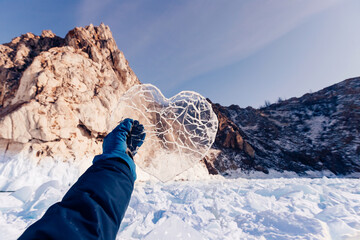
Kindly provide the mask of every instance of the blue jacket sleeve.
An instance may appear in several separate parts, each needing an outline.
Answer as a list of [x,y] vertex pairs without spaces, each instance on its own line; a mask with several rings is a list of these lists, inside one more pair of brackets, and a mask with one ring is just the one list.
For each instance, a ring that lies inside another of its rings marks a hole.
[[128,206],[134,185],[134,177],[131,172],[129,166],[121,159],[104,159],[94,163],[78,180],[70,189],[61,201],[51,206],[46,212],[43,217],[28,228],[19,239],[21,240],[30,239],[115,239],[117,233],[121,222]]

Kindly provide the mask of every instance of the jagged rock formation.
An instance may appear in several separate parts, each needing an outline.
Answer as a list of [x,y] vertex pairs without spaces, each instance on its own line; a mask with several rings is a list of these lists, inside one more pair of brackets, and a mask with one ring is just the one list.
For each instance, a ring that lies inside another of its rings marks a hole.
[[[229,170],[236,170],[240,166],[245,169],[253,168],[260,169],[260,166],[255,166],[254,163],[255,152],[251,145],[243,138],[247,136],[231,119],[226,116],[226,109],[219,104],[213,104],[212,102],[212,107],[218,118],[219,123],[218,130],[215,141],[212,147],[212,150],[204,160],[206,166],[211,174],[223,173]],[[210,99],[207,100],[211,103]]]
[[123,54],[117,47],[109,27],[102,24],[98,28],[90,25],[85,28],[75,28],[68,33],[65,38],[56,37],[51,31],[43,31],[42,35],[38,36],[28,33],[14,39],[9,43],[0,45],[0,148],[5,157],[10,157],[14,154],[22,153],[31,158],[41,158],[45,156],[55,157],[60,153],[63,159],[78,158],[99,153],[101,149],[101,141],[107,130],[107,118],[123,93],[132,86],[140,82],[129,66]]
[[230,169],[260,170],[267,173],[269,169],[294,171],[298,173],[304,173],[309,170],[317,171],[328,170],[336,174],[348,174],[354,172],[360,172],[360,78],[353,78],[326,88],[315,93],[307,94],[300,98],[293,98],[259,109],[255,109],[250,107],[243,109],[236,105],[224,107],[218,104],[212,104],[217,114],[220,122],[218,137],[213,148],[218,150],[216,157],[208,157],[205,161],[209,169],[213,172],[225,173]]

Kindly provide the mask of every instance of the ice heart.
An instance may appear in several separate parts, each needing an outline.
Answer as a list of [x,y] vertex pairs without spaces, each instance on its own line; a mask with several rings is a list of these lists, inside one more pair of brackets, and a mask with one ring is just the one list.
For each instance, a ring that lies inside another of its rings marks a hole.
[[116,126],[118,122],[125,118],[129,118],[136,119],[145,126],[146,138],[144,143],[137,153],[134,159],[138,167],[140,167],[146,172],[154,176],[162,181],[167,181],[172,179],[179,174],[193,166],[201,160],[214,142],[218,126],[218,121],[216,115],[213,111],[211,105],[206,99],[196,92],[186,91],[181,92],[169,99],[165,98],[158,88],[150,84],[135,85],[125,93],[120,100],[118,105],[113,112],[111,118],[111,129]]

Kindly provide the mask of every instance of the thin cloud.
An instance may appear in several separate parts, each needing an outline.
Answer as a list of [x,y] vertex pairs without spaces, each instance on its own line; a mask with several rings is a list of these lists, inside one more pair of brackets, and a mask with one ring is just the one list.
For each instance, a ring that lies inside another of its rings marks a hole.
[[84,0],[79,10],[79,23],[86,26],[90,21],[95,23],[100,22],[110,25],[119,46],[141,71],[136,73],[143,76],[142,81],[159,84],[161,88],[168,90],[196,76],[243,59],[290,31],[311,16],[318,13],[339,2],[339,0],[320,1],[286,0],[282,1],[264,0],[242,1],[207,1],[203,0],[193,1],[166,1],[161,2],[137,1],[126,2],[111,0],[100,1],[90,0]]

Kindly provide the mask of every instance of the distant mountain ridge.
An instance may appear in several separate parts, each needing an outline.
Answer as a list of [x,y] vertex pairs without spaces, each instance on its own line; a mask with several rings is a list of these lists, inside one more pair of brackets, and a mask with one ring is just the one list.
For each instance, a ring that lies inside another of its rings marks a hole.
[[225,107],[218,104],[213,104],[214,109],[218,116],[220,123],[218,135],[213,148],[218,150],[217,158],[208,157],[205,161],[210,171],[224,174],[230,169],[258,170],[266,173],[270,169],[281,171],[294,171],[303,175],[307,171],[319,171],[328,170],[337,175],[360,172],[360,77],[343,81],[314,93],[309,93],[299,98],[293,98],[258,109],[250,107],[242,108],[236,105]]

